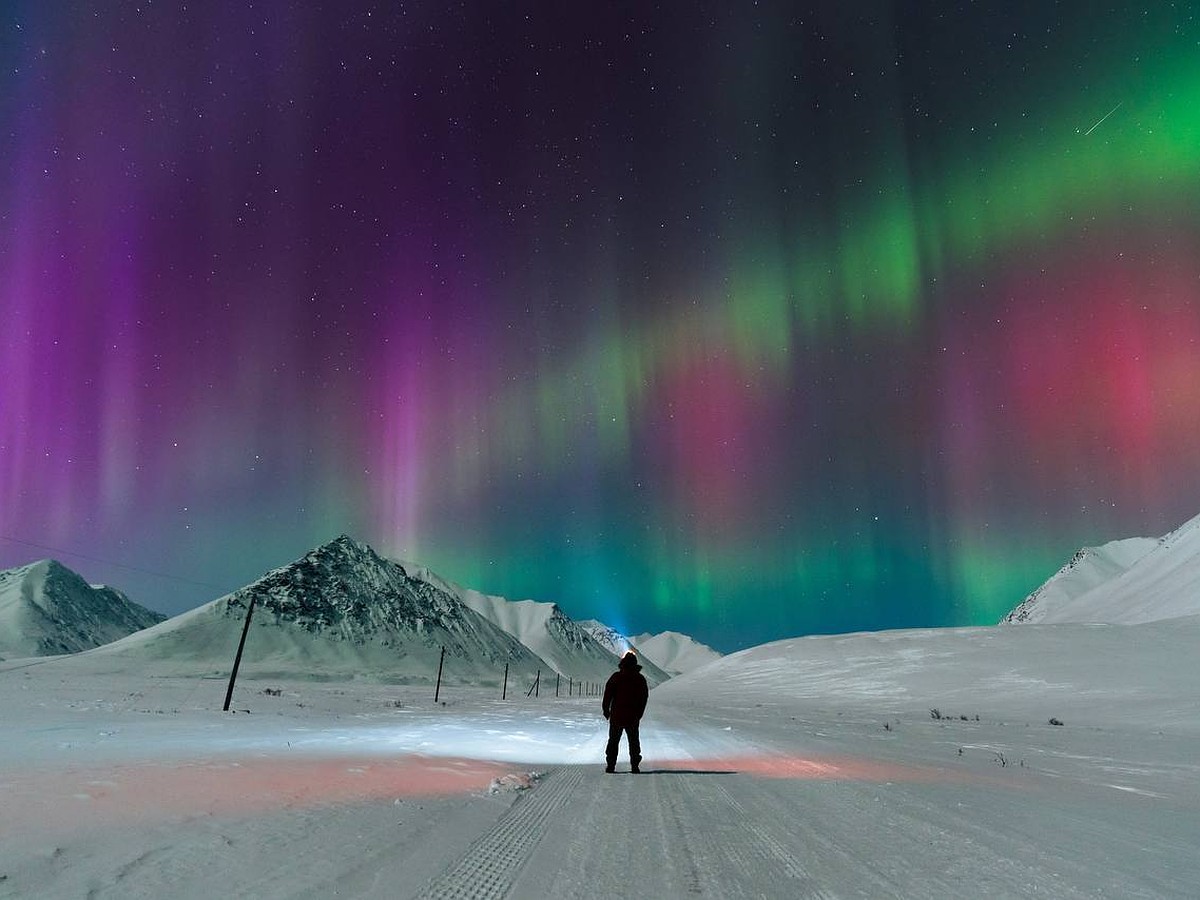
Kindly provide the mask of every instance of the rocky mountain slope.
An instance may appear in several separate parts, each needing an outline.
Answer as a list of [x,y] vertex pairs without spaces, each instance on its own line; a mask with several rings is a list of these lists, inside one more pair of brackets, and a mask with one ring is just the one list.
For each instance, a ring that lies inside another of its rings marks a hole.
[[9,658],[73,653],[101,646],[162,621],[165,616],[138,605],[116,589],[88,584],[81,576],[55,560],[46,559],[24,566],[0,572],[0,657]]
[[[455,585],[425,568],[413,566],[412,571],[422,578],[457,596],[462,602],[519,640],[549,664],[549,668],[575,680],[602,681],[615,671],[618,654],[595,638],[589,630],[566,615],[557,604],[530,600],[514,601]],[[652,687],[671,677],[650,660],[642,658],[643,673]]]
[[632,646],[629,637],[616,629],[598,620],[592,619],[580,620],[576,623],[585,630],[603,647],[618,657]]
[[[526,684],[539,669],[547,680],[559,672],[564,680],[601,682],[615,670],[618,657],[630,646],[630,639],[600,622],[576,623],[554,603],[509,600],[460,587],[421,566],[386,559],[366,545],[344,535],[232,593],[169,620],[129,603],[117,591],[91,588],[59,564],[46,562],[2,574],[0,596],[14,599],[0,606],[0,652],[16,655],[75,652],[113,641],[97,653],[114,668],[133,663],[163,674],[225,674],[230,670],[248,608],[254,604],[241,670],[265,677],[335,678],[362,677],[386,681],[429,681],[436,677],[442,647],[447,648],[443,678],[448,682],[499,683],[508,664],[513,684]],[[80,611],[88,605],[66,600],[63,590],[53,591],[59,609],[73,609],[72,615],[43,616],[32,629],[29,603],[17,606],[15,598],[46,593],[37,585],[66,583],[71,576],[75,593],[101,591],[111,608],[125,610],[121,628],[106,631]],[[644,636],[646,648],[638,646],[644,673],[653,686],[668,680],[673,672],[690,670],[700,645],[683,635]],[[37,634],[37,644],[2,643],[4,634]],[[671,663],[671,671],[663,670],[651,647]]]
[[275,569],[246,587],[107,648],[105,655],[140,658],[167,670],[228,672],[251,600],[255,605],[240,671],[267,677],[364,677],[384,681],[429,681],[436,675],[442,647],[447,651],[443,676],[446,682],[499,683],[506,663],[523,676],[547,665],[524,645],[442,589],[408,573],[399,563],[382,558],[372,548],[343,535],[288,565]]

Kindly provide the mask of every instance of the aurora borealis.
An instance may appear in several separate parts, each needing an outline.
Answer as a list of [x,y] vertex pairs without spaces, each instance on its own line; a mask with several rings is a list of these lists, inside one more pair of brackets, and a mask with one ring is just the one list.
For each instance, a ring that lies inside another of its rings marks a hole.
[[559,602],[568,613],[633,631],[680,629],[723,650],[801,633],[994,622],[1085,544],[1165,532],[1200,512],[1200,30],[1192,4],[1100,7],[1078,2],[725,4],[161,3],[9,3],[0,32],[0,568],[49,555],[170,615],[214,598],[343,531],[481,591]]

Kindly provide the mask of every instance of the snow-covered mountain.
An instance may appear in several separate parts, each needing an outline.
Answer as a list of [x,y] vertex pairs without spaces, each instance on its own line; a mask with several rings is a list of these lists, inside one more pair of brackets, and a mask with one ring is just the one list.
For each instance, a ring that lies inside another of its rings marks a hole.
[[664,670],[674,676],[692,671],[721,658],[721,654],[687,635],[671,631],[666,631],[658,634],[640,634],[630,639],[631,643],[643,657],[651,660]]
[[632,646],[630,638],[611,626],[594,619],[577,621],[579,625],[586,631],[602,646],[618,657]]
[[136,657],[172,670],[228,672],[251,598],[256,603],[240,670],[266,677],[364,677],[387,681],[427,681],[436,675],[442,646],[446,651],[444,681],[499,682],[508,663],[520,678],[547,665],[525,646],[441,588],[408,573],[401,564],[380,557],[372,548],[343,535],[235,592],[103,649],[108,656]]
[[648,661],[672,677],[691,671],[721,657],[720,653],[684,634],[671,631],[662,632],[658,634],[644,633],[631,637],[604,623],[594,619],[581,621],[580,625],[592,634],[595,639],[618,656],[630,648],[637,652],[644,663]]
[[[509,600],[461,587],[420,566],[384,559],[371,548],[344,535],[230,594],[166,621],[108,588],[92,588],[59,564],[47,561],[0,574],[0,653],[9,656],[75,652],[107,645],[99,655],[117,665],[134,659],[163,674],[221,674],[229,670],[251,598],[256,602],[241,669],[265,677],[364,677],[392,681],[430,681],[436,674],[442,646],[446,647],[445,681],[499,682],[508,663],[513,679],[525,679],[540,669],[547,678],[555,672],[576,680],[602,681],[615,670],[618,656],[635,642],[599,622],[575,623],[554,603]],[[654,653],[642,653],[643,672],[653,686],[672,677],[658,665]],[[700,647],[685,636],[675,634],[675,643]],[[676,648],[665,654],[674,661],[680,655]]]
[[1129,538],[1078,551],[1068,563],[1006,616],[1002,623],[1089,623],[1134,624],[1200,614],[1200,519],[1200,515],[1161,538]]
[[97,647],[158,623],[166,617],[130,601],[122,592],[110,587],[90,585],[78,574],[55,560],[45,559],[28,565],[0,572],[0,657],[40,656],[72,653]]
[[[568,678],[597,681],[605,679],[616,670],[617,654],[595,638],[587,628],[568,617],[556,603],[529,600],[513,601],[456,585],[423,567],[411,565],[414,575],[456,596],[465,604],[514,637],[548,663],[550,668]],[[652,687],[671,677],[650,660],[642,658],[643,673]]]

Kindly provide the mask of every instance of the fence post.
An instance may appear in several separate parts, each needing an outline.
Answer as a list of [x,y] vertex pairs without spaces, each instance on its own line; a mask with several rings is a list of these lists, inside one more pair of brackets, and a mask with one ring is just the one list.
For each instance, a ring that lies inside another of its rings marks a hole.
[[439,662],[439,666],[435,691],[435,704],[439,701],[440,689],[445,652],[445,647],[443,646],[441,650],[441,654]]
[[507,682],[509,665],[507,662],[505,665],[503,682],[502,695],[502,700],[506,698],[506,694]]
[[560,686],[561,674],[556,672],[556,688],[555,695],[557,699],[559,696],[559,692]]
[[236,653],[224,702],[223,711],[229,710],[235,682],[238,672],[256,598],[256,594],[251,594],[238,647]]

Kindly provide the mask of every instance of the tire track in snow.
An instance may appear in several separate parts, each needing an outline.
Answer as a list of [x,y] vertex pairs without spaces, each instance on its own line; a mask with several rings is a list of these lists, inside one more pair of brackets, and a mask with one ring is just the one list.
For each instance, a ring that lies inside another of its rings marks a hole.
[[750,853],[752,870],[762,867],[781,870],[783,877],[792,881],[788,889],[789,896],[817,898],[828,898],[832,896],[821,889],[798,856],[777,839],[757,820],[757,816],[749,811],[721,784],[716,784],[716,791],[722,798],[722,802],[737,814],[740,827],[751,835],[751,840],[744,845],[743,852]]
[[704,850],[689,843],[684,831],[684,813],[669,799],[675,788],[654,775],[602,774],[599,765],[584,767],[584,779],[568,813],[551,824],[549,837],[538,846],[536,860],[522,872],[515,891],[522,897],[552,897],[556,900],[582,900],[597,897],[630,896],[631,890],[644,897],[686,897],[703,895],[702,882],[704,875],[698,860]]
[[516,880],[514,894],[570,900],[599,896],[626,896],[633,883],[641,896],[661,897],[822,898],[837,896],[822,890],[804,863],[770,827],[758,823],[759,813],[750,812],[764,799],[766,808],[776,808],[752,781],[732,774],[662,771],[635,776],[599,774],[599,767],[589,767],[569,810],[547,823],[549,833]]
[[737,884],[742,895],[769,897],[784,895],[791,897],[824,898],[832,896],[821,890],[798,857],[765,829],[749,811],[730,792],[720,778],[709,776],[683,776],[678,799],[671,801],[680,807],[679,819],[691,845],[697,846],[704,868],[701,882],[719,895],[729,883]]
[[420,895],[431,900],[498,900],[508,895],[520,870],[541,838],[546,820],[565,805],[583,778],[583,770],[579,768],[562,768],[550,773],[538,787],[519,796],[512,806],[489,831],[476,840],[462,857],[428,885]]

